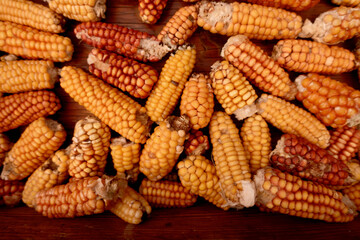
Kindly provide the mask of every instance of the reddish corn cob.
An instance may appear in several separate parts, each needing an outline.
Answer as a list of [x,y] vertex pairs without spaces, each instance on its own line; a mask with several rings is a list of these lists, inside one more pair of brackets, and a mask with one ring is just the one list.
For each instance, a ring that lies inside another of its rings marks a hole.
[[356,206],[357,211],[360,211],[360,183],[354,185],[349,187],[342,190],[342,193],[350,199]]
[[286,1],[280,0],[244,0],[247,2],[255,4],[258,4],[271,7],[289,9],[287,10],[296,11],[302,11],[307,10],[316,5],[321,0],[290,0]]
[[4,180],[0,179],[0,205],[15,206],[19,204],[21,200],[22,197],[22,193],[24,189],[24,182],[22,181],[12,181]]
[[19,93],[0,98],[0,132],[4,132],[9,130],[14,129],[20,126],[26,125],[41,117],[45,117],[53,114],[62,107],[59,99],[54,92],[43,90],[38,91],[30,91],[22,93]]
[[360,0],[331,0],[332,3],[339,5],[341,5],[349,7],[359,7],[360,5]]
[[341,128],[334,129],[330,132],[331,136],[330,141],[330,146],[326,149],[333,155],[337,158],[346,163],[353,159],[360,149],[360,130],[355,127],[351,127],[345,126]]
[[184,149],[185,153],[187,156],[192,155],[203,155],[210,147],[209,143],[208,136],[203,133],[202,131],[198,130],[191,129],[189,137],[185,142],[184,145]]
[[166,6],[168,0],[139,0],[138,11],[139,9],[139,15],[142,21],[143,22],[149,24],[155,24],[161,16],[163,11]]
[[163,46],[160,41],[157,40],[156,37],[144,32],[139,31],[114,24],[101,22],[88,22],[79,24],[75,27],[74,31],[77,38],[82,40],[86,43],[97,48],[103,49],[117,53],[127,57],[146,62],[147,61],[155,62],[161,60],[170,50],[167,46]]
[[158,72],[152,67],[148,65],[140,63],[132,59],[125,58],[117,54],[94,48],[89,54],[87,61],[89,65],[89,71],[99,78],[112,85],[117,87],[133,96],[137,98],[145,98],[149,96],[153,86],[158,81]]
[[7,135],[0,133],[0,165],[1,167],[6,156],[7,152],[9,152],[13,146],[13,143],[12,143]]

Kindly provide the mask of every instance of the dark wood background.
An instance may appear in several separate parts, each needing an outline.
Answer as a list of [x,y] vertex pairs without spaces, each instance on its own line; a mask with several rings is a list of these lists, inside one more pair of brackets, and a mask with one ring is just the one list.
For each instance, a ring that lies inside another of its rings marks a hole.
[[[49,219],[38,214],[34,210],[23,205],[14,208],[0,207],[0,239],[242,239],[246,238],[263,239],[360,239],[360,217],[349,223],[334,224],[309,219],[305,219],[278,214],[262,213],[255,207],[249,209],[224,211],[200,199],[193,207],[182,209],[154,209],[148,219],[138,225],[129,224],[109,212],[96,215],[71,219]],[[118,24],[157,35],[178,8],[187,4],[179,0],[169,0],[161,19],[154,25],[143,24],[138,17],[137,1],[125,0],[107,0],[106,22]],[[197,60],[194,72],[201,72],[208,73],[212,64],[217,60],[221,60],[220,51],[227,38],[223,36],[211,34],[199,28],[189,41],[197,47]],[[73,101],[61,88],[58,82],[55,91],[61,99],[62,107],[52,118],[57,120],[64,125],[68,133],[66,144],[70,142],[76,121],[89,114],[84,108]],[[77,66],[87,70],[86,58],[92,47],[81,42],[74,37],[73,31],[74,27],[78,22],[69,20],[66,26],[67,30],[64,34],[72,39],[75,50],[72,61],[55,65],[60,68],[65,65]],[[317,6],[299,14],[304,18],[315,19],[318,14],[335,6],[328,1],[322,0]],[[356,71],[332,77],[350,84],[360,90]],[[270,54],[275,41],[254,41]],[[162,61],[150,64],[160,72],[167,58],[166,56]],[[281,133],[275,129],[271,129],[274,144]],[[354,49],[354,41],[350,40],[341,45],[349,49]],[[9,132],[14,140],[18,137],[23,128]],[[296,73],[290,73],[292,78],[296,77]],[[242,124],[237,121],[238,127]],[[44,4],[39,0],[35,1]]]

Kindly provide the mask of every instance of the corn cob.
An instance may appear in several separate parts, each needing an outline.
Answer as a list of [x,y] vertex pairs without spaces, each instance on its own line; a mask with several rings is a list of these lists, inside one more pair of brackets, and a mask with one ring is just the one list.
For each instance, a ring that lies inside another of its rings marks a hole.
[[60,100],[59,99],[54,92],[43,90],[37,91],[30,91],[22,93],[18,93],[0,98],[0,132],[4,132],[9,130],[14,129],[20,126],[26,125],[41,117],[45,117],[54,113],[61,108]]
[[347,124],[350,126],[358,125],[359,121],[360,91],[353,88],[344,83],[325,76],[311,73],[307,75],[300,75],[295,81],[299,90],[296,96],[297,100],[301,101],[305,107],[312,113],[326,126],[330,126],[334,128],[342,127]]
[[112,129],[135,143],[145,143],[150,129],[151,122],[145,112],[145,108],[118,90],[109,86],[101,80],[96,78],[85,72],[81,69],[75,67],[67,66],[62,68],[60,83],[62,88],[77,102],[91,112]]
[[199,3],[199,10],[197,23],[202,28],[211,32],[229,36],[241,34],[245,35],[252,39],[266,40],[277,39],[283,39],[296,38],[299,33],[300,33],[302,25],[302,18],[295,13],[280,9],[253,4],[234,2],[230,3],[218,2],[213,2],[204,1]]
[[262,94],[257,103],[258,113],[268,122],[283,132],[293,134],[302,137],[321,148],[325,148],[329,146],[330,134],[326,127],[315,117],[305,110],[291,103],[279,98],[272,96],[273,95]]
[[360,9],[356,8],[350,8],[341,6],[329,10],[320,14],[315,20],[314,23],[307,19],[304,22],[301,33],[300,32],[299,37],[304,38],[311,38],[315,41],[331,45],[340,43],[352,38],[360,31]]
[[357,64],[354,53],[344,48],[336,46],[329,46],[325,44],[312,41],[291,39],[289,40],[280,40],[274,47],[272,55],[273,59],[278,62],[281,66],[290,71],[301,72],[306,72],[328,74],[338,74],[351,71],[355,69]]
[[258,4],[271,7],[280,8],[286,9],[292,11],[302,11],[307,10],[316,5],[321,0],[290,0],[286,1],[282,0],[244,0],[247,2],[255,4]]
[[49,218],[72,218],[80,216],[96,214],[104,212],[108,206],[122,196],[127,185],[126,181],[122,179],[104,175],[101,177],[90,177],[84,178],[61,185],[39,191],[34,198],[34,207],[36,211]]
[[133,189],[130,186],[126,187],[122,196],[109,207],[110,211],[119,217],[126,222],[132,224],[138,224],[142,222],[152,211],[151,207],[144,197]]
[[360,183],[354,185],[349,187],[342,190],[342,193],[350,199],[356,206],[357,211],[360,211]]
[[37,30],[30,27],[25,26],[9,22],[0,21],[0,51],[4,51],[8,53],[30,59],[37,59],[39,58],[49,60],[56,62],[63,62],[71,60],[74,49],[72,44],[70,38],[61,36],[56,34]]
[[159,126],[156,127],[148,140],[147,140],[141,153],[139,162],[140,170],[149,180],[154,181],[159,180],[171,172],[184,148],[184,144],[187,134],[190,129],[190,124],[189,119],[185,114],[179,117],[171,116],[164,121],[160,122]]
[[196,57],[196,53],[195,48],[189,46],[185,46],[178,49],[174,55],[170,56],[165,63],[161,71],[158,82],[156,84],[147,100],[145,107],[149,116],[153,122],[163,121],[172,113],[176,106],[182,92],[185,86],[185,84],[193,69],[195,64]]
[[238,208],[254,206],[255,200],[255,186],[251,179],[251,175],[250,171],[249,162],[246,157],[245,151],[240,138],[239,131],[229,115],[224,112],[216,111],[212,116],[209,127],[210,139],[213,147],[212,152],[212,156],[215,163],[216,172],[219,177],[219,183],[224,192],[225,198],[234,204],[238,205]]
[[330,1],[334,4],[341,5],[349,7],[360,7],[360,0],[332,0]]
[[22,193],[24,189],[24,182],[22,181],[12,181],[4,180],[0,179],[0,205],[15,206],[19,204],[21,200],[22,197]]
[[270,130],[266,122],[260,115],[256,114],[246,119],[243,123],[240,133],[243,143],[246,155],[249,162],[250,166],[251,173],[255,174],[258,169],[263,168],[270,165],[269,162],[269,157],[271,150],[271,141]]
[[351,127],[345,126],[340,128],[334,129],[330,132],[331,136],[330,141],[330,146],[326,149],[333,155],[337,158],[346,163],[353,159],[360,149],[360,130],[355,127]]
[[145,62],[149,61],[153,62],[158,61],[170,51],[169,47],[162,45],[161,42],[156,39],[156,37],[147,33],[114,24],[101,22],[88,22],[79,24],[75,27],[74,31],[77,38],[82,40],[86,43],[97,48],[103,49],[114,52],[133,59]]
[[9,152],[13,146],[13,144],[10,140],[8,136],[2,133],[0,133],[0,165],[1,167],[6,156],[7,152]]
[[185,84],[183,92],[181,96],[180,107],[180,113],[189,116],[192,129],[198,130],[198,129],[206,127],[210,121],[212,114],[214,110],[214,99],[213,92],[208,75],[200,74],[193,74]]
[[139,15],[142,21],[143,22],[149,24],[154,24],[158,21],[162,14],[165,7],[166,7],[167,3],[168,0],[139,0],[138,11],[139,9]]
[[217,61],[211,66],[211,70],[210,75],[212,81],[212,85],[216,98],[223,108],[228,115],[235,114],[236,118],[240,120],[252,115],[256,112],[256,108],[253,104],[258,97],[254,89],[250,83],[242,74],[239,69],[236,68],[226,61]]
[[25,204],[30,207],[33,207],[33,201],[36,195],[39,191],[44,189],[48,189],[54,186],[62,184],[69,176],[68,170],[69,162],[69,147],[67,150],[63,149],[58,150],[51,156],[39,167],[33,172],[27,180],[25,184],[24,190],[22,195],[22,199]]
[[89,71],[97,77],[114,86],[119,88],[124,91],[137,98],[145,98],[149,96],[153,86],[158,81],[158,73],[155,68],[145,64],[139,63],[132,59],[125,58],[117,54],[95,48],[89,53],[87,61],[89,65]]
[[189,189],[183,187],[181,183],[173,181],[165,180],[160,180],[155,182],[145,178],[143,179],[139,188],[139,192],[147,201],[152,207],[157,208],[179,208],[188,207],[194,205],[197,200],[197,195],[190,193]]
[[210,149],[209,140],[208,141],[208,136],[204,134],[201,130],[197,130],[191,129],[189,136],[189,138],[185,141],[184,146],[184,151],[187,156],[192,155],[203,155],[206,151]]

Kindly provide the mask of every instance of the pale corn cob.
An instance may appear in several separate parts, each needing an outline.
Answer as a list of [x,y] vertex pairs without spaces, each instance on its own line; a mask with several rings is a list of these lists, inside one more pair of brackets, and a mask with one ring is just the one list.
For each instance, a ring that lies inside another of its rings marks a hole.
[[255,200],[255,186],[251,179],[251,175],[250,171],[249,162],[246,157],[245,151],[240,138],[239,131],[229,115],[224,112],[216,111],[213,115],[210,122],[209,129],[210,139],[213,147],[212,152],[212,157],[215,164],[216,173],[219,177],[219,183],[226,199],[238,208],[254,206]]
[[114,86],[119,88],[124,91],[137,98],[144,98],[148,97],[154,85],[158,79],[158,73],[156,69],[148,65],[136,61],[132,59],[125,58],[119,55],[107,51],[94,48],[89,54],[87,61],[89,65],[89,71],[97,77]]
[[165,63],[161,71],[158,82],[156,84],[146,102],[145,107],[149,116],[152,121],[156,122],[165,120],[173,111],[180,98],[180,96],[185,86],[185,84],[193,69],[195,64],[196,56],[196,52],[195,48],[188,46],[178,48],[175,54],[170,56]]
[[305,110],[291,103],[284,100],[271,95],[262,94],[257,103],[258,113],[268,122],[283,132],[293,134],[302,137],[321,148],[325,148],[329,146],[330,134],[326,127],[315,117]]
[[190,122],[192,126],[192,129],[198,130],[198,129],[206,127],[210,121],[212,114],[214,110],[214,97],[213,90],[210,84],[210,80],[208,76],[201,73],[197,74],[192,74],[188,81],[186,83],[182,94],[179,108],[181,114],[186,114],[190,118]]
[[258,4],[271,7],[280,8],[286,9],[292,11],[302,11],[307,10],[316,5],[316,4],[320,2],[320,0],[285,0],[287,1],[281,0],[244,0],[247,2],[255,4]]
[[224,109],[226,113],[230,115],[234,114],[237,119],[241,120],[249,116],[250,116],[256,112],[256,108],[253,104],[258,97],[254,89],[250,83],[242,74],[239,69],[236,68],[227,61],[216,61],[211,67],[210,78],[211,76],[212,84],[216,98],[221,105]]
[[253,4],[235,2],[229,3],[211,1],[213,2],[203,1],[199,3],[199,10],[197,23],[200,27],[213,33],[218,33],[224,35],[231,36],[241,34],[245,35],[252,39],[266,40],[296,38],[299,33],[300,33],[302,25],[302,18],[294,12],[290,12],[283,9],[269,7]]
[[255,174],[258,169],[263,168],[270,165],[269,161],[269,157],[271,150],[271,139],[270,130],[265,120],[264,120],[260,115],[256,114],[244,120],[240,133],[243,143],[246,155],[250,165],[251,174]]
[[15,206],[19,204],[21,200],[22,196],[22,193],[24,189],[24,181],[19,181],[17,180],[13,181],[0,179],[0,206],[2,205],[11,206]]
[[197,130],[191,129],[189,136],[189,138],[185,141],[184,146],[184,151],[187,156],[192,155],[203,155],[206,151],[210,149],[210,145],[209,143],[208,136],[204,134],[201,130]]
[[19,93],[3,97],[0,98],[0,132],[4,132],[9,130],[14,129],[20,126],[26,125],[41,117],[45,117],[53,114],[61,108],[60,100],[54,92],[43,90],[37,91],[30,91],[22,93]]
[[360,7],[360,0],[332,0],[330,1],[334,4],[341,5],[349,7]]
[[44,31],[55,33],[59,33],[64,32],[63,26],[65,23],[65,19],[60,15],[56,13],[47,7],[29,0],[0,0],[0,21],[6,21],[13,22],[19,24],[24,25]]
[[335,157],[346,163],[353,159],[360,149],[360,130],[355,127],[354,127],[345,126],[340,128],[334,129],[330,131],[331,138],[330,139],[330,145],[327,149],[327,151],[334,155],[334,157]]
[[146,114],[145,109],[138,103],[116,89],[111,87],[102,81],[85,72],[81,69],[75,67],[67,66],[62,68],[60,83],[62,88],[77,102],[91,112],[109,127],[123,136],[136,143],[145,143],[150,129],[151,122]]
[[74,48],[71,42],[70,38],[61,36],[53,33],[45,32],[21,25],[9,22],[0,21],[0,50],[18,56],[29,59],[44,59],[56,62],[61,62],[70,61],[74,52]]
[[342,193],[350,199],[356,206],[357,211],[360,211],[360,183],[354,185],[349,187],[342,190]]
[[311,73],[307,75],[300,75],[295,81],[298,88],[298,92],[296,96],[297,100],[301,101],[305,108],[315,115],[325,126],[330,126],[335,128],[343,127],[345,125],[353,126],[359,124],[360,91],[355,89],[344,83],[328,77]]
[[293,216],[322,220],[328,222],[348,222],[354,219],[357,214],[355,205],[350,199],[339,192],[326,187],[320,184],[302,180],[299,177],[293,176],[288,173],[283,173],[277,169],[269,168],[259,169],[254,178],[256,184],[257,194],[257,200],[256,205],[260,207],[261,210],[286,214]]
[[187,134],[190,129],[190,125],[189,118],[185,115],[179,116],[181,117],[170,116],[164,121],[160,122],[158,126],[154,130],[149,139],[147,140],[141,153],[139,162],[140,170],[149,180],[154,181],[159,180],[171,172],[184,148],[184,144]]
[[7,153],[10,151],[13,146],[14,143],[11,141],[10,140],[8,136],[2,133],[0,133],[0,166],[2,166],[2,165]]
[[357,65],[354,53],[344,48],[336,46],[329,46],[325,44],[313,41],[289,39],[290,40],[280,40],[274,47],[272,55],[273,59],[278,62],[281,66],[290,71],[301,72],[306,72],[326,74],[338,74],[351,71],[355,69]]
[[139,0],[138,11],[139,9],[139,15],[142,22],[149,24],[154,24],[158,21],[162,14],[165,7],[166,7],[167,3],[168,0]]

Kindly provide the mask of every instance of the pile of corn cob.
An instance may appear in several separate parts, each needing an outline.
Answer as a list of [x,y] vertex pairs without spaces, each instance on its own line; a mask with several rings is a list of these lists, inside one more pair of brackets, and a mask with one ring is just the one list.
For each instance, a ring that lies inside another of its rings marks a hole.
[[[331,1],[343,5],[322,13],[313,23],[302,18],[298,13],[316,6],[320,0],[304,1],[258,1],[230,2],[200,1],[196,3],[183,3],[156,35],[100,20],[106,16],[105,0],[89,1],[79,4],[66,0],[48,0],[46,4],[37,4],[28,0],[0,1],[0,21],[0,50],[15,55],[21,59],[2,58],[0,64],[0,204],[15,206],[21,202],[50,218],[85,216],[110,211],[128,223],[139,224],[156,207],[192,207],[200,197],[224,210],[257,206],[260,210],[334,222],[352,221],[360,210],[360,132],[359,128],[360,91],[336,79],[341,74],[357,70],[360,55],[356,49],[347,49],[338,44],[354,37],[360,28],[360,9],[351,8],[359,5],[360,1]],[[200,59],[191,37],[197,29],[226,36],[226,42],[219,51],[218,60],[207,71],[198,72],[195,65]],[[56,94],[57,80],[62,89],[77,103],[85,107],[86,116],[76,121],[72,131],[61,124],[61,113],[54,115],[61,107],[61,100]],[[62,36],[68,19],[79,21],[73,31],[82,44],[94,47],[87,57],[88,71],[71,65],[74,49],[71,38]],[[155,24],[166,10],[167,0],[141,0],[138,5],[140,20],[147,24]],[[263,49],[260,40],[274,40],[272,56]],[[164,61],[163,67],[158,70],[152,62]],[[11,136],[15,128],[21,133],[19,139]],[[113,173],[106,165],[113,165]]]

